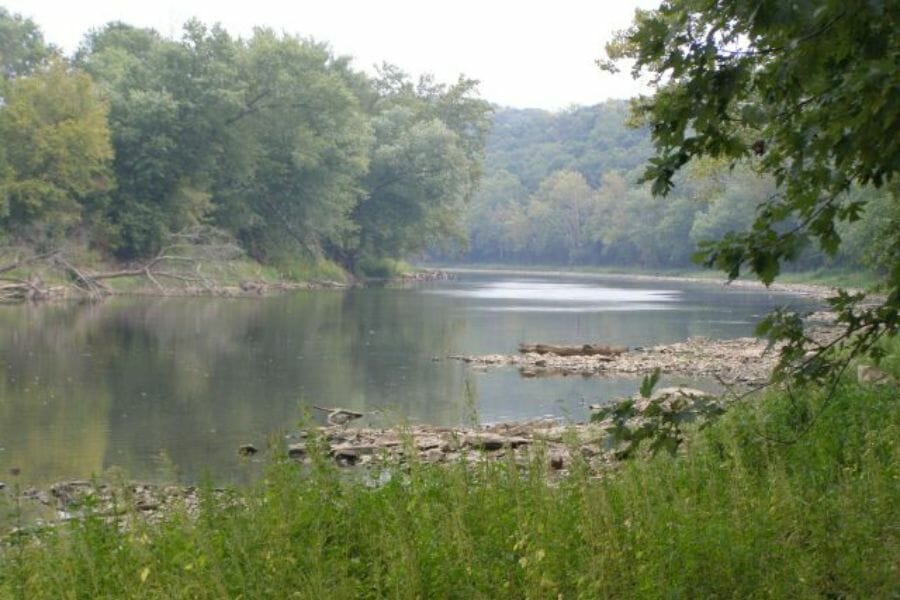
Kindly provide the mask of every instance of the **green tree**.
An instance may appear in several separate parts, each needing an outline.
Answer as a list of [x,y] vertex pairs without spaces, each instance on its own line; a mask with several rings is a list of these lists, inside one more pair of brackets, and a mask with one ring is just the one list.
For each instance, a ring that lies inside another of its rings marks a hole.
[[46,67],[11,81],[6,90],[5,104],[0,110],[0,137],[3,141],[5,167],[0,170],[0,222],[21,236],[31,233],[33,226],[41,225],[46,233],[58,238],[81,219],[85,205],[94,197],[108,191],[113,182],[109,170],[112,151],[107,123],[107,105],[99,99],[89,75],[71,70],[62,60],[52,60]]
[[[636,12],[634,24],[606,48],[611,60],[633,59],[633,75],[651,74],[655,95],[635,102],[635,115],[649,126],[656,151],[644,175],[658,196],[671,191],[675,174],[690,161],[704,156],[744,164],[773,177],[777,192],[761,200],[750,231],[729,233],[719,241],[703,245],[700,257],[705,264],[722,268],[734,279],[745,266],[767,284],[777,276],[783,262],[796,258],[808,238],[832,256],[840,246],[839,223],[859,220],[865,205],[865,196],[848,193],[855,187],[886,188],[897,203],[896,173],[900,165],[900,31],[897,2],[819,0],[742,2],[738,0],[668,0],[654,10]],[[887,299],[873,308],[859,308],[859,298],[842,292],[831,301],[847,331],[843,341],[853,353],[879,352],[875,342],[881,335],[896,335],[900,305],[900,223],[893,222],[887,242],[893,261],[886,279]],[[782,354],[783,366],[800,360],[813,344],[803,333],[798,315],[779,313],[765,320],[759,330],[789,341]],[[814,377],[832,372],[820,354],[805,360],[803,374]]]
[[522,243],[516,233],[515,221],[520,217],[524,217],[527,191],[516,176],[504,170],[484,176],[480,183],[474,199],[467,213],[467,228],[471,253],[470,257],[477,259],[512,260]]
[[462,78],[452,85],[437,84],[428,76],[415,83],[396,67],[385,65],[372,83],[374,93],[368,97],[374,136],[368,175],[364,182],[365,195],[352,214],[359,231],[338,250],[344,265],[353,270],[360,258],[375,259],[408,255],[421,252],[430,246],[451,242],[464,243],[464,209],[474,193],[481,173],[481,159],[489,122],[490,105],[475,96],[477,82]]
[[47,45],[39,28],[32,20],[24,18],[20,15],[11,13],[4,8],[0,6],[0,75],[5,80],[9,80],[19,76],[29,75],[45,61],[52,54],[53,49]]
[[581,174],[575,171],[563,170],[553,174],[543,181],[531,199],[528,211],[533,227],[532,241],[536,254],[553,262],[564,263],[575,263],[584,262],[592,248],[593,236],[590,227],[594,219],[594,213],[597,209],[596,194]]
[[239,110],[231,112],[225,124],[237,138],[233,141],[241,147],[243,167],[232,167],[217,177],[216,218],[239,236],[254,256],[264,259],[296,254],[317,255],[339,243],[355,230],[351,215],[362,195],[361,181],[367,171],[372,136],[370,127],[348,82],[344,64],[334,67],[334,58],[327,46],[258,28],[252,37],[241,46],[238,57],[238,76],[241,81]]
[[164,39],[153,31],[114,22],[89,35],[78,54],[78,63],[93,76],[110,101],[110,125],[115,152],[114,168],[117,185],[107,216],[119,231],[113,249],[124,258],[151,254],[159,248],[168,232],[202,222],[212,210],[211,189],[216,169],[231,166],[230,153],[241,147],[225,125],[226,118],[239,110],[237,94],[233,89],[239,84],[231,67],[233,41],[219,27],[208,30],[197,21],[186,23],[181,42]]

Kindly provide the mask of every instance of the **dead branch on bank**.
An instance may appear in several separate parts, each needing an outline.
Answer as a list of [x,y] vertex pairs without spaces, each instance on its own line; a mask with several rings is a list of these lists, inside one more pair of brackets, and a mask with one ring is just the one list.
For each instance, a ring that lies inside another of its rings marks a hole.
[[[58,260],[59,264],[70,274],[78,287],[93,296],[101,296],[111,293],[111,288],[104,282],[115,279],[134,277],[144,277],[152,283],[161,294],[168,294],[192,288],[202,288],[211,293],[217,291],[218,287],[214,281],[202,273],[203,263],[233,260],[244,254],[230,236],[220,230],[205,226],[198,226],[170,235],[168,242],[155,256],[146,262],[118,270],[92,273],[79,270],[65,260]],[[165,280],[178,283],[180,287],[175,289],[164,284]]]
[[[107,282],[114,279],[136,277],[145,278],[163,295],[199,289],[211,293],[219,291],[218,285],[201,271],[206,262],[223,262],[239,258],[244,253],[229,235],[215,228],[204,226],[198,226],[170,235],[166,243],[155,256],[143,263],[132,264],[119,270],[94,272],[76,265],[59,250],[23,258],[19,255],[9,264],[0,267],[0,274],[7,273],[28,265],[42,263],[50,269],[60,271],[66,275],[70,282],[69,289],[92,298],[98,298],[115,293]],[[38,275],[31,275],[22,278],[0,277],[0,302],[16,302],[26,300],[42,300],[64,294],[67,286],[46,287]]]
[[[57,287],[47,287],[39,275],[30,274],[18,277],[7,276],[0,276],[0,303],[44,300],[59,294],[62,288]],[[35,263],[51,258],[56,255],[57,250],[24,257],[21,252],[16,252],[16,256],[10,263],[0,266],[0,275],[7,274]]]

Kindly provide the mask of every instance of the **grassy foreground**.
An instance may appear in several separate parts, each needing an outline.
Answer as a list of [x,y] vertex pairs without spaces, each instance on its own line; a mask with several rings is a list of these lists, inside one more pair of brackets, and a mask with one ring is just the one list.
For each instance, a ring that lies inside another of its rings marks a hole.
[[[684,455],[634,461],[604,478],[592,477],[576,463],[566,479],[549,480],[542,459],[526,470],[504,462],[465,467],[413,464],[383,475],[379,483],[339,472],[325,456],[304,472],[292,463],[272,463],[265,480],[224,502],[207,495],[197,518],[171,513],[163,523],[127,526],[96,517],[31,536],[8,537],[0,552],[0,598],[35,598],[673,598],[893,598],[900,589],[900,407],[896,386],[862,388],[847,382],[823,409],[824,393],[809,390],[796,402],[778,394],[736,407],[712,427],[694,434]],[[793,443],[782,443],[809,425],[813,426]]]

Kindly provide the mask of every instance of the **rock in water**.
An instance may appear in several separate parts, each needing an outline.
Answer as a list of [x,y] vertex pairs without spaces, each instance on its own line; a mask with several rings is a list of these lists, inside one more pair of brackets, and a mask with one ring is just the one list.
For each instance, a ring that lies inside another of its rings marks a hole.
[[238,449],[239,455],[244,456],[251,456],[256,454],[259,450],[252,444],[242,444]]

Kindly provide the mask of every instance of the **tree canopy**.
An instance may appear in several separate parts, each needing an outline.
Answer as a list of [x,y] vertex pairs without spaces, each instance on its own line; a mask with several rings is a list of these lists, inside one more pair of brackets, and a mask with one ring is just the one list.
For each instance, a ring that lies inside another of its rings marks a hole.
[[[898,204],[897,172],[900,164],[900,42],[896,1],[881,2],[820,0],[742,2],[738,0],[666,0],[655,10],[637,11],[633,25],[606,47],[610,60],[632,59],[634,77],[649,75],[655,94],[635,101],[634,115],[649,127],[656,152],[643,175],[658,196],[671,192],[676,173],[690,162],[704,157],[749,167],[774,179],[774,192],[759,200],[750,230],[730,233],[701,247],[700,260],[723,269],[734,279],[746,267],[767,284],[773,281],[784,262],[796,258],[809,239],[833,256],[841,243],[841,224],[858,221],[866,210],[876,208],[861,191],[875,189],[888,196],[891,208]],[[887,297],[875,307],[859,308],[860,297],[842,292],[832,300],[854,352],[879,352],[875,342],[881,335],[896,335],[900,305],[900,223],[893,208],[881,217],[892,221],[882,233]],[[803,356],[812,342],[803,335],[796,315],[780,314],[765,320],[761,329],[790,342],[783,353],[786,364]],[[807,373],[823,373],[816,364],[806,360]],[[616,69],[611,61],[603,66]]]
[[201,226],[214,226],[232,235],[252,258],[271,264],[328,257],[352,270],[359,264],[421,252],[426,246],[461,237],[462,210],[477,185],[491,106],[477,98],[477,82],[464,78],[448,86],[426,76],[416,81],[389,64],[375,78],[353,69],[349,58],[335,55],[326,44],[260,27],[247,38],[235,38],[219,26],[188,20],[177,39],[116,21],[89,33],[71,60],[45,44],[37,24],[0,9],[0,137],[0,240],[35,246],[38,229],[46,245],[61,245],[74,232],[102,255],[129,261],[154,256],[172,234]]

